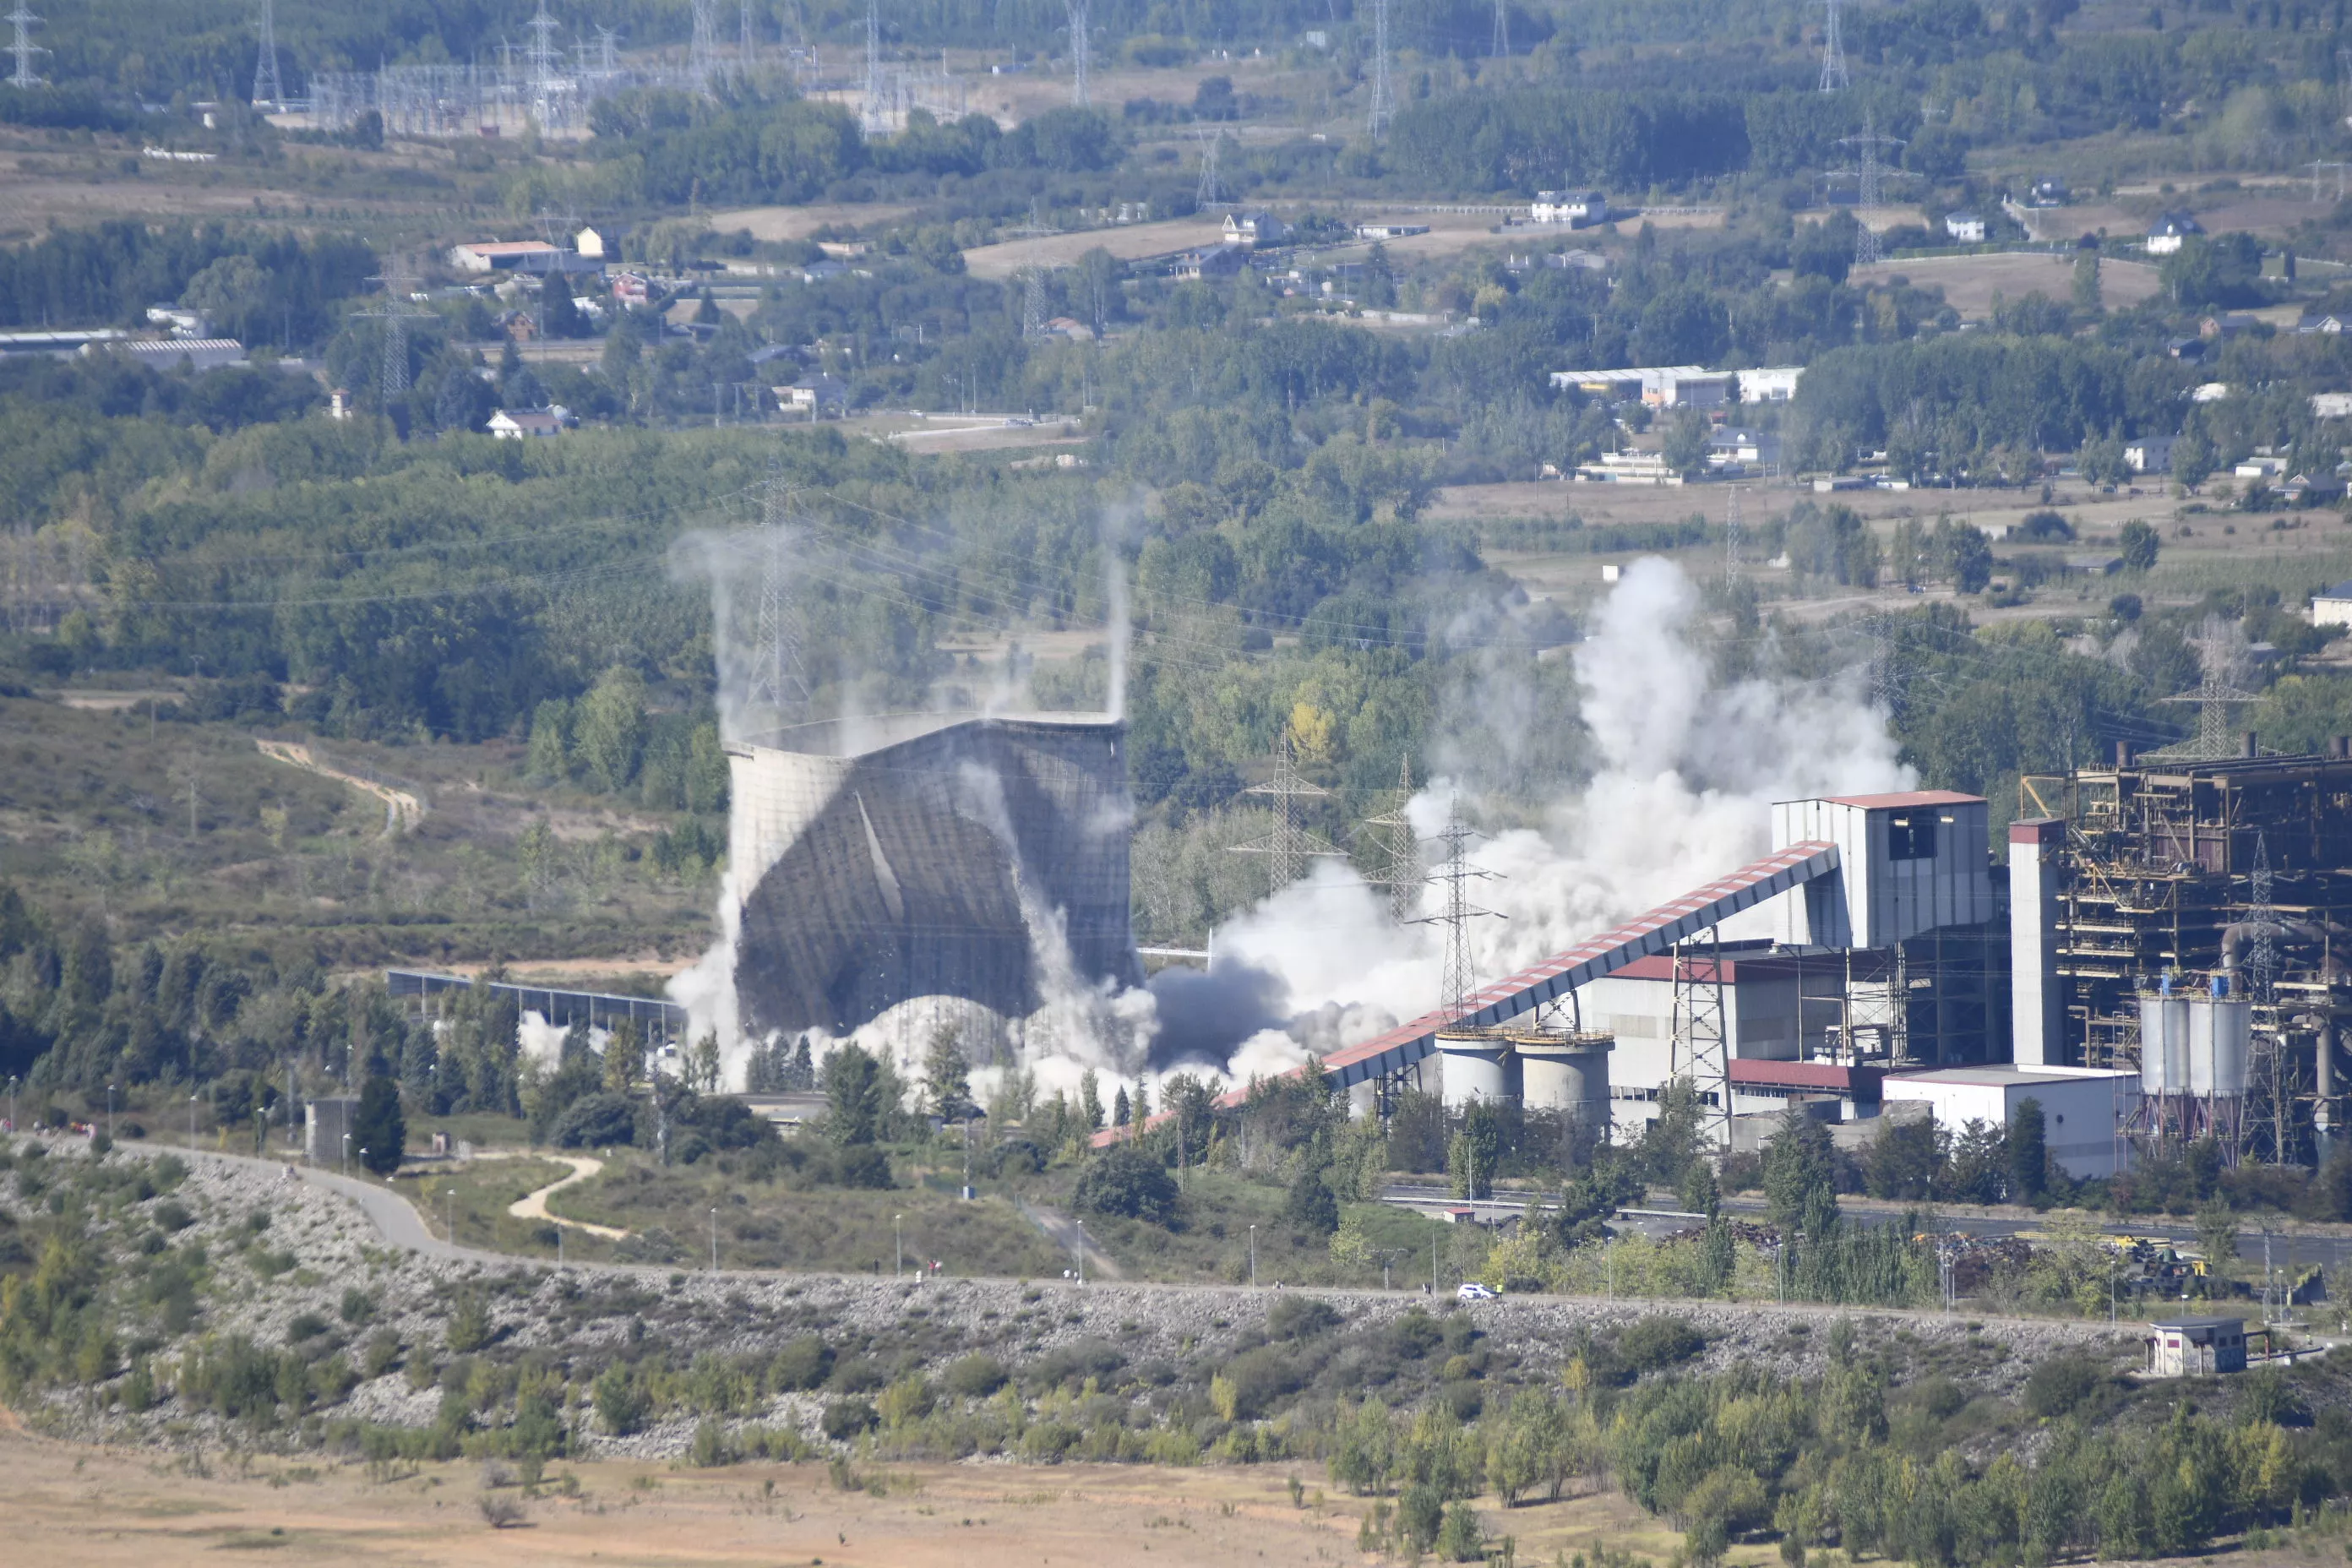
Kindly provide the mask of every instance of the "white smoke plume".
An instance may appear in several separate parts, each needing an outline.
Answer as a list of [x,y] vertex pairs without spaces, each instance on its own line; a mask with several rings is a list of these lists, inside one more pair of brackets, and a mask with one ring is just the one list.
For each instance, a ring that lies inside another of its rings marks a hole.
[[[1476,972],[1488,980],[1525,966],[1768,852],[1769,805],[1777,800],[1909,788],[1915,780],[1856,678],[1808,682],[1769,676],[1717,683],[1700,642],[1701,595],[1677,566],[1653,557],[1629,566],[1574,656],[1578,712],[1550,711],[1534,689],[1496,673],[1465,695],[1485,717],[1502,712],[1518,725],[1569,727],[1580,716],[1596,764],[1581,786],[1565,780],[1530,822],[1475,841],[1468,859],[1481,872],[1474,901],[1496,915],[1472,923]],[[1392,921],[1385,899],[1342,862],[1319,861],[1307,879],[1276,892],[1213,933],[1211,972],[1166,971],[1146,993],[1090,984],[1072,966],[1058,912],[1024,901],[1044,1005],[1032,1018],[1007,1022],[1008,1052],[1049,1094],[1095,1069],[1106,1082],[1205,1068],[1242,1083],[1367,1038],[1439,1003],[1442,927]],[[700,966],[672,982],[671,992],[693,1009],[696,1029],[718,1028],[737,1082],[745,1048],[732,1026],[735,888],[721,894],[722,939]],[[1475,821],[1482,803],[1468,786],[1438,777],[1410,804],[1411,819],[1425,842],[1456,808]],[[917,1004],[908,1004],[856,1037],[914,1067]],[[1124,593],[1114,592],[1112,709],[1122,705]],[[992,778],[966,780],[974,817],[986,821]],[[1444,909],[1443,891],[1424,889],[1423,915]],[[737,665],[721,656],[722,685]]]
[[[1566,787],[1533,826],[1506,829],[1471,848],[1474,902],[1500,917],[1474,920],[1469,930],[1478,976],[1487,981],[1525,967],[1769,851],[1769,805],[1776,800],[1911,788],[1915,782],[1884,721],[1853,678],[1821,684],[1759,677],[1717,686],[1695,636],[1702,605],[1696,585],[1672,563],[1650,557],[1629,567],[1574,658],[1582,717],[1599,757],[1594,775],[1580,789]],[[1376,1034],[1440,1004],[1443,927],[1392,923],[1382,900],[1348,868],[1325,861],[1311,879],[1278,892],[1214,934],[1213,964],[1274,980],[1268,1004],[1284,1025],[1252,1034],[1228,1065],[1235,1078],[1292,1064]],[[1432,840],[1456,805],[1474,817],[1479,802],[1442,777],[1420,793],[1408,810],[1420,837]],[[1572,716],[1528,709],[1523,689],[1480,694],[1538,724],[1566,725]],[[1443,889],[1424,889],[1424,914],[1444,910]]]

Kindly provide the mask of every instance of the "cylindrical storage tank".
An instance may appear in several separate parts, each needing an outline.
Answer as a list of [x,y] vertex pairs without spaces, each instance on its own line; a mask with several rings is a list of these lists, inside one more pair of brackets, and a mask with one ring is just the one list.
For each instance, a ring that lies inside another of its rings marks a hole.
[[2242,999],[2215,999],[2202,1004],[2198,1010],[2208,1016],[2192,1024],[2192,1039],[2205,1058],[2205,1084],[2197,1088],[2197,1092],[2225,1098],[2242,1097],[2247,1091],[2250,1075],[2252,1003]]
[[1523,1104],[1530,1110],[1564,1111],[1587,1121],[1609,1116],[1608,1054],[1614,1042],[1588,1037],[1567,1039],[1522,1037],[1514,1042],[1521,1066]]
[[2158,1094],[2184,1092],[2189,1089],[2189,1005],[2185,998],[2165,995],[2147,995],[2140,998],[2142,1092]]
[[1443,1102],[1449,1108],[1465,1107],[1475,1100],[1494,1103],[1507,1097],[1506,1061],[1508,1043],[1499,1036],[1477,1031],[1439,1033],[1436,1041],[1442,1062]]

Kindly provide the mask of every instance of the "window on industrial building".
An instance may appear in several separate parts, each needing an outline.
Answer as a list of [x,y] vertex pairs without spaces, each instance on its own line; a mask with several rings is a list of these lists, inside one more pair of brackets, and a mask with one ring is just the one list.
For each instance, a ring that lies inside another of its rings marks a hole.
[[1889,826],[1889,857],[1895,860],[1931,859],[1936,857],[1937,822],[1933,815],[1921,814],[1914,816],[1897,816],[1891,818]]

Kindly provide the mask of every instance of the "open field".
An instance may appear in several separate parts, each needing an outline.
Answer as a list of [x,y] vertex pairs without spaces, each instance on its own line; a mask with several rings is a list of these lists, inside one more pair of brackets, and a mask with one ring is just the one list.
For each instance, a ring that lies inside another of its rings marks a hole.
[[[0,1459],[12,1476],[0,1515],[20,1561],[153,1568],[221,1562],[221,1553],[265,1552],[271,1563],[342,1568],[356,1557],[457,1568],[499,1564],[827,1564],[831,1568],[1013,1568],[1129,1560],[1216,1568],[1257,1560],[1284,1564],[1360,1562],[1354,1536],[1367,1500],[1334,1495],[1318,1467],[895,1465],[871,1471],[871,1489],[843,1490],[821,1465],[755,1464],[698,1471],[624,1460],[555,1465],[538,1498],[504,1485],[494,1495],[520,1506],[515,1528],[491,1529],[479,1508],[484,1471],[467,1463],[421,1465],[376,1481],[363,1467],[247,1457],[208,1461],[60,1443],[0,1428]],[[1490,1534],[1514,1536],[1521,1562],[1542,1563],[1599,1544],[1663,1559],[1680,1538],[1612,1490],[1480,1514]],[[1765,1562],[1770,1547],[1734,1548],[1732,1563]],[[1286,1482],[1295,1472],[1307,1490],[1293,1506]]]
[[966,250],[964,254],[967,269],[976,278],[1006,279],[1032,263],[1050,267],[1070,266],[1087,252],[1099,247],[1119,260],[1133,260],[1218,243],[1223,233],[1221,219],[1190,218],[1124,226],[1009,241]]
[[725,235],[747,229],[756,241],[772,242],[806,239],[819,229],[833,226],[882,228],[916,210],[910,206],[881,204],[814,204],[796,206],[761,206],[715,211],[707,216],[711,230]]
[[[1909,258],[1854,268],[1852,277],[1857,285],[1883,286],[1896,276],[1906,277],[1915,287],[1941,287],[1948,303],[1969,321],[1989,317],[1996,292],[2012,302],[2036,291],[2061,302],[2069,298],[2073,282],[2073,257],[2038,253],[2007,253],[1945,258]],[[2153,297],[2160,288],[2156,268],[2146,263],[2106,258],[2100,268],[2103,300],[2109,309],[2127,309]]]

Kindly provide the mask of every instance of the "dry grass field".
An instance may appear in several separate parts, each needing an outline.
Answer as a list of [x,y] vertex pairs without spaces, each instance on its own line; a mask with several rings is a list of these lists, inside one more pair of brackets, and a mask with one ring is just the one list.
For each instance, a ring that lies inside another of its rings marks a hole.
[[[1853,268],[1853,277],[1857,285],[1883,285],[1897,275],[1906,278],[1916,287],[1941,287],[1947,301],[1967,320],[1982,320],[1990,315],[1996,292],[2012,302],[2035,292],[2062,302],[2070,297],[2073,281],[2073,257],[2032,252],[1941,258],[1909,258]],[[2159,287],[2157,269],[2147,263],[2106,258],[2100,268],[2103,300],[2109,309],[2127,309],[2155,296]]]
[[[509,1483],[486,1493],[482,1470],[471,1465],[428,1466],[379,1480],[357,1465],[217,1456],[205,1459],[71,1446],[2,1430],[0,1449],[12,1480],[0,1496],[0,1520],[15,1561],[142,1568],[216,1563],[251,1552],[277,1564],[340,1568],[352,1561],[469,1568],[515,1563],[612,1568],[618,1564],[826,1564],[830,1568],[1017,1568],[1149,1562],[1171,1567],[1369,1563],[1355,1543],[1365,1500],[1326,1496],[1318,1468],[921,1465],[859,1469],[871,1489],[843,1491],[824,1467],[759,1464],[698,1471],[617,1460],[551,1467],[551,1486],[530,1500]],[[1663,1559],[1679,1539],[1612,1491],[1503,1511],[1486,1498],[1479,1514],[1490,1536],[1512,1535],[1520,1563],[1543,1563],[1599,1543]],[[494,1529],[481,1507],[486,1494],[519,1510],[510,1525]],[[1733,1562],[1763,1561],[1769,1548],[1734,1548]],[[1294,1506],[1286,1483],[1296,1473],[1305,1492]]]

